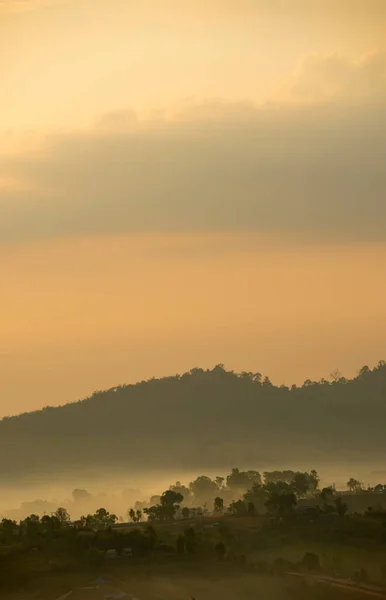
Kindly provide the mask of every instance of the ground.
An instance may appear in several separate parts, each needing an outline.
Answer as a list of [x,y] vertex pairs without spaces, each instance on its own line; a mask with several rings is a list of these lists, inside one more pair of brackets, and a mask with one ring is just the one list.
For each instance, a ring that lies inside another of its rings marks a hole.
[[[328,537],[335,526],[328,525],[328,536],[325,535],[323,521],[318,524],[320,537],[316,536],[311,524],[305,523],[304,532],[309,530],[312,535],[306,537],[298,535],[301,525],[294,523],[294,529],[263,532],[261,519],[254,517],[237,518],[227,517],[222,521],[227,530],[221,532],[211,519],[172,523],[157,526],[159,539],[174,548],[176,539],[189,526],[194,526],[198,536],[205,543],[195,555],[161,554],[154,558],[141,560],[117,559],[94,568],[74,565],[64,568],[57,562],[54,567],[47,556],[36,554],[30,556],[32,577],[26,579],[20,592],[0,590],[0,599],[15,600],[58,600],[71,591],[68,600],[97,600],[122,592],[128,594],[127,599],[150,600],[257,600],[313,600],[321,598],[335,599],[331,592],[317,597],[314,591],[296,591],[294,595],[289,594],[290,589],[300,585],[299,581],[289,583],[288,579],[271,575],[271,567],[276,559],[282,558],[297,564],[307,552],[318,554],[323,571],[327,574],[347,578],[362,570],[366,570],[370,584],[386,584],[386,543],[373,539],[371,531],[368,539],[344,539]],[[223,535],[228,552],[233,555],[223,562],[217,560],[213,546]],[[106,583],[93,584],[97,578],[105,579]],[[16,584],[21,583],[19,570]],[[245,563],[239,561],[245,557]]]
[[[67,582],[59,579],[43,582],[41,589],[32,589],[13,595],[0,596],[12,600],[65,600],[66,594],[62,589],[67,585],[67,591],[73,586],[71,594],[67,600],[100,600],[111,594],[118,598],[120,591],[129,595],[124,600],[190,600],[194,598],[198,600],[249,600],[261,598],[268,600],[285,600],[287,596],[283,590],[283,583],[271,577],[254,575],[232,576],[225,575],[220,578],[207,578],[199,576],[160,576],[149,578],[126,577],[122,572],[119,577],[113,576],[108,576],[108,583],[102,584],[97,589],[91,578],[85,578],[83,582],[78,579],[68,578]],[[79,589],[89,587],[91,589]]]

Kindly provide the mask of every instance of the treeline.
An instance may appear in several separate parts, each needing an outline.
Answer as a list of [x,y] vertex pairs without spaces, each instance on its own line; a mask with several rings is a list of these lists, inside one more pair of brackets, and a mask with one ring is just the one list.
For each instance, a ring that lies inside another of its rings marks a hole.
[[[127,515],[135,524],[144,521],[165,521],[217,514],[231,513],[239,516],[267,511],[274,515],[287,514],[296,507],[297,499],[318,493],[319,477],[316,471],[306,472],[282,471],[266,472],[263,477],[255,470],[244,471],[234,467],[228,476],[213,479],[204,475],[198,477],[187,486],[178,482],[158,496],[151,496],[149,503],[137,502],[135,507],[128,509]],[[117,523],[118,516],[101,507],[93,514],[86,514],[73,522],[67,508],[60,507],[50,515],[41,516],[32,514],[18,523],[14,520],[5,518],[1,522],[0,531],[5,541],[19,537],[32,541],[42,537],[48,537],[61,529],[71,527],[78,529],[104,530],[109,529]],[[89,495],[86,490],[74,490],[73,496],[83,498]]]
[[85,400],[55,408],[48,407],[43,410],[3,419],[0,423],[0,476],[9,481],[23,477],[34,478],[36,474],[89,469],[88,473],[126,469],[141,471],[150,464],[156,469],[160,467],[173,469],[182,464],[187,468],[221,468],[233,463],[247,462],[252,450],[262,464],[280,460],[284,453],[289,460],[299,462],[306,455],[308,460],[317,461],[322,455],[324,460],[340,458],[346,461],[357,457],[373,459],[386,449],[383,425],[386,418],[386,365],[382,360],[375,368],[363,367],[353,379],[346,379],[337,371],[328,379],[314,381],[307,379],[302,386],[274,386],[269,378],[258,373],[228,371],[221,364],[210,370],[196,368],[184,374],[141,382],[135,385],[124,385],[95,393]]
[[[148,561],[163,555],[194,555],[195,559],[208,560],[212,559],[234,561],[244,568],[248,568],[245,552],[253,552],[255,547],[281,548],[283,537],[297,541],[323,540],[327,543],[342,542],[383,547],[385,542],[386,511],[376,512],[368,511],[363,515],[349,513],[345,495],[331,487],[320,488],[318,473],[314,470],[306,472],[288,470],[260,473],[254,470],[242,470],[235,468],[225,477],[212,478],[202,475],[185,486],[179,482],[172,485],[160,495],[151,497],[149,502],[128,508],[127,517],[133,524],[119,523],[119,517],[102,507],[73,521],[65,508],[59,508],[50,514],[39,515],[33,514],[19,521],[5,518],[0,523],[0,584],[22,581],[56,565],[60,571],[82,567],[98,570],[111,558],[132,561]],[[360,482],[350,477],[347,483],[347,494],[355,495],[370,492],[386,495],[386,486],[381,484],[365,491]],[[314,506],[302,508],[301,501],[306,498],[315,500]],[[239,542],[237,522],[244,526],[243,543]],[[76,490],[75,496],[85,499],[89,493],[85,490]],[[318,557],[307,553],[312,563],[318,564]],[[294,569],[287,561],[284,565],[285,569]],[[168,527],[169,523],[178,527]]]
[[[347,482],[347,491],[337,490],[334,485],[320,489],[320,478],[315,468],[309,472],[288,470],[264,472],[262,476],[258,471],[233,468],[226,477],[218,476],[214,478],[202,475],[185,485],[178,481],[161,494],[151,496],[148,501],[138,501],[126,511],[125,517],[135,523],[161,521],[230,514],[238,516],[271,514],[275,516],[288,514],[296,508],[299,501],[306,498],[315,500],[314,506],[326,512],[347,513],[347,507],[344,501],[345,494],[356,494],[371,493],[386,496],[386,485],[380,483],[375,486],[365,488],[361,482],[351,477]],[[60,507],[49,515],[45,512],[42,517],[34,513],[19,521],[9,518],[3,518],[1,529],[9,532],[36,529],[40,526],[56,529],[63,524],[96,530],[109,528],[120,522],[124,522],[125,518],[110,512],[103,507],[72,520],[68,508]],[[73,491],[73,507],[77,510],[94,497],[86,490],[77,489]],[[37,504],[45,508],[49,504],[41,501]]]

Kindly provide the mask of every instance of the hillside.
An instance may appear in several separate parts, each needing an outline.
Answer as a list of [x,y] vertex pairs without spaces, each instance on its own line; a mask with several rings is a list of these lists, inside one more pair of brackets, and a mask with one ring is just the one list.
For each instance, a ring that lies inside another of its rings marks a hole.
[[0,476],[3,481],[41,473],[54,474],[77,469],[107,471],[124,469],[128,471],[144,468],[221,468],[238,464],[259,467],[276,462],[293,464],[295,460],[308,463],[341,459],[380,461],[386,450],[384,427],[386,420],[386,364],[382,361],[373,369],[364,366],[354,379],[349,380],[336,376],[334,381],[306,382],[300,387],[275,386],[258,374],[247,373],[237,374],[226,370],[220,365],[211,370],[194,369],[185,374],[151,380],[97,392],[87,399],[60,407],[50,408],[0,420]]

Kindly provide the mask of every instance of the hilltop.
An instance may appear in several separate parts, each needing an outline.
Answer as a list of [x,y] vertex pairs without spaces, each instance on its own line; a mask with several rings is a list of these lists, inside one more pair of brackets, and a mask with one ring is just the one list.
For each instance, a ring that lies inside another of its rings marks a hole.
[[257,468],[280,461],[308,461],[311,465],[320,460],[352,459],[377,460],[386,450],[384,427],[386,419],[386,364],[382,361],[374,368],[363,367],[354,379],[346,379],[336,373],[332,381],[305,381],[302,386],[276,386],[258,373],[234,373],[219,365],[210,370],[196,368],[184,374],[150,380],[96,392],[82,401],[5,418],[0,421],[0,475],[4,481],[41,474],[59,474],[66,471],[86,469],[102,471],[168,468],[179,470],[189,468],[227,468],[235,464],[251,465]]

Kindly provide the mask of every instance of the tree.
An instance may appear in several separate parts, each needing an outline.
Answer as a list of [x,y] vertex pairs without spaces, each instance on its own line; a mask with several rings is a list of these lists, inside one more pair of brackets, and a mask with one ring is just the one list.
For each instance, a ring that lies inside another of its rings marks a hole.
[[359,370],[358,374],[358,378],[363,378],[367,375],[371,373],[371,372],[370,368],[366,365]]
[[255,484],[261,484],[261,475],[256,471],[251,470],[249,471],[241,471],[237,468],[233,468],[230,474],[226,477],[227,486],[231,491],[239,493],[245,493],[249,489]]
[[257,372],[253,374],[253,379],[254,383],[261,385],[262,376],[261,373]]
[[324,487],[321,491],[319,495],[322,501],[324,502],[328,502],[328,500],[332,498],[334,494],[334,490],[332,486],[328,486],[330,487]]
[[293,479],[292,486],[299,499],[300,498],[305,497],[310,488],[308,473],[296,472]]
[[334,512],[334,505],[331,503],[334,496],[335,492],[334,488],[331,486],[327,487],[324,487],[319,494],[319,497],[321,501],[323,511],[326,513],[330,513]]
[[66,526],[70,523],[71,519],[69,514],[67,510],[65,508],[59,507],[61,508],[58,508],[54,514],[54,515],[58,520],[62,526]]
[[245,516],[248,514],[247,507],[244,501],[243,500],[239,500],[231,503],[229,507],[230,512],[234,515],[240,517]]
[[180,481],[178,481],[168,489],[182,495],[183,499],[183,500],[187,501],[189,497],[190,493],[189,489],[186,486],[182,485]]
[[358,493],[362,491],[362,486],[361,482],[354,478],[350,478],[347,483],[346,485],[350,492],[354,493]]
[[165,506],[174,506],[178,505],[182,502],[184,498],[182,494],[178,492],[171,490],[166,490],[162,495],[160,499],[161,504]]
[[105,508],[101,508],[96,511],[95,516],[96,520],[99,525],[100,528],[106,528],[110,527],[115,524],[117,520],[117,516],[114,514],[109,513]]
[[187,507],[183,507],[182,510],[182,517],[185,519],[189,519],[190,515],[190,509]]
[[130,520],[131,519],[134,522],[132,523],[136,523],[136,514],[134,508],[130,508],[127,513]]
[[374,488],[374,492],[379,493],[385,493],[386,491],[386,485],[381,484],[377,484]]
[[7,539],[12,539],[17,532],[18,530],[18,526],[16,522],[16,521],[9,519],[3,518],[1,522],[1,530],[4,535]]
[[36,541],[40,528],[40,520],[38,515],[32,514],[29,516],[20,523],[22,531],[25,531],[27,538],[31,541]]
[[195,480],[189,484],[189,489],[197,504],[203,505],[206,501],[212,503],[214,498],[218,493],[218,487],[217,483],[210,478],[206,476],[202,475]]
[[116,523],[118,519],[116,515],[110,513],[104,508],[99,508],[94,515],[89,514],[80,518],[83,526],[87,526],[93,529],[100,530],[107,529]]
[[216,497],[214,501],[214,511],[218,513],[223,511],[224,505],[224,500],[220,497]]
[[50,516],[48,515],[44,515],[41,519],[42,531],[46,534],[51,534],[55,531],[58,531],[62,526],[62,524],[60,520],[54,515]]
[[172,490],[167,490],[161,495],[160,499],[160,503],[150,507],[151,508],[145,508],[144,511],[150,521],[157,521],[172,520],[180,504],[183,500],[183,495]]
[[138,509],[136,510],[133,508],[131,508],[128,512],[128,516],[132,521],[134,523],[139,523],[142,517],[142,511]]
[[319,487],[320,478],[316,470],[314,469],[310,471],[309,478],[309,487],[311,492],[316,493]]
[[293,481],[295,474],[295,472],[291,470],[283,470],[285,471],[280,471],[264,472],[264,480],[265,484],[272,483],[278,483],[279,481],[289,483]]
[[144,508],[144,514],[146,514],[149,521],[164,521],[165,519],[165,513],[164,508],[162,505],[158,504],[153,506]]
[[339,517],[344,517],[346,514],[348,510],[348,505],[344,502],[342,497],[340,496],[339,496],[335,498],[335,505],[336,511]]
[[335,383],[339,383],[342,379],[342,375],[339,369],[334,369],[330,374],[330,376],[333,382]]
[[279,483],[274,486],[271,484],[268,494],[268,498],[265,505],[269,513],[278,517],[286,517],[292,515],[297,504],[297,498],[290,485],[286,484],[282,485]]
[[223,489],[225,479],[224,477],[216,476],[215,481],[215,482],[217,486],[220,491]]
[[[265,512],[265,503],[267,499],[268,492],[267,487],[260,484],[254,484],[250,490],[244,494],[244,499],[248,504],[253,506],[254,512]],[[274,483],[270,485],[275,485]]]
[[253,502],[248,502],[247,509],[248,514],[250,515],[254,515],[256,511],[255,510],[255,506]]

